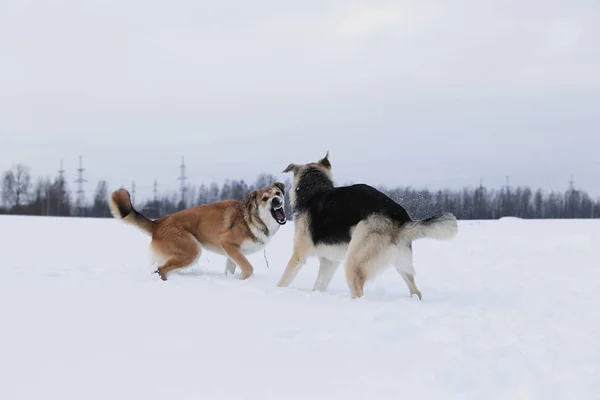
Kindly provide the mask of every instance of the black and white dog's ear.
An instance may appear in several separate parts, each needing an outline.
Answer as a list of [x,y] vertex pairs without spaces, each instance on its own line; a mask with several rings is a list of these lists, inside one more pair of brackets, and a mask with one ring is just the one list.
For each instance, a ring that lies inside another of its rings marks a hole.
[[278,188],[282,193],[283,194],[285,193],[284,188],[285,190],[285,185],[283,183],[279,182],[276,182],[272,185]]
[[290,164],[281,172],[286,173],[293,171],[294,173],[295,174],[298,170],[299,167],[295,164],[291,163],[293,164]]
[[331,168],[331,164],[328,158],[329,156],[329,152],[328,150],[324,158],[320,160],[319,161],[318,163],[324,167],[329,169]]

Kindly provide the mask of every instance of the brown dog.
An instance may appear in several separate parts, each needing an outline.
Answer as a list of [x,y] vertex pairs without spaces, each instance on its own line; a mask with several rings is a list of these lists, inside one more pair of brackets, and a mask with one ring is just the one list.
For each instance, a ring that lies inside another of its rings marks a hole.
[[151,247],[154,261],[161,265],[155,272],[159,274],[162,280],[166,280],[169,272],[190,266],[199,259],[202,248],[227,256],[226,272],[234,273],[236,265],[240,267],[242,271],[240,278],[245,280],[253,274],[253,267],[245,256],[262,249],[276,233],[281,225],[286,223],[284,208],[284,184],[277,182],[269,186],[249,193],[243,202],[227,200],[194,207],[180,211],[156,220],[151,220],[135,210],[132,206],[129,193],[123,189],[113,192],[110,201],[111,210],[114,217],[137,227],[152,236]]

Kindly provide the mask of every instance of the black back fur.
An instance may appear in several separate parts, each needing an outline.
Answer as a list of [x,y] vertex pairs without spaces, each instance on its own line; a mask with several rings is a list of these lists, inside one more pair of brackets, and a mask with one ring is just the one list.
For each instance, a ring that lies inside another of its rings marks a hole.
[[347,243],[351,240],[350,232],[352,227],[372,215],[377,214],[387,217],[401,225],[411,220],[410,216],[403,207],[376,189],[366,184],[360,184],[336,188],[330,178],[321,169],[314,167],[310,167],[301,172],[296,189],[294,211],[296,215],[307,215],[312,239],[315,245],[322,244],[333,245]]

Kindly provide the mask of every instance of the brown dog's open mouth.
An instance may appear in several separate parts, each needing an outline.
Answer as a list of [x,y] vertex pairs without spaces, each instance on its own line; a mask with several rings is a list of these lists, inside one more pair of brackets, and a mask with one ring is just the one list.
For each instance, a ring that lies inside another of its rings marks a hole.
[[283,225],[286,223],[286,218],[285,213],[283,207],[283,205],[279,206],[271,209],[271,214],[278,224]]

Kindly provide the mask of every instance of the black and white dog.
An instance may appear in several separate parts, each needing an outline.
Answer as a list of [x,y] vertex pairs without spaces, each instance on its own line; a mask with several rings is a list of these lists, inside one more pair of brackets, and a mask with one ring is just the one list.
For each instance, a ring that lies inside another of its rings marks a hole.
[[301,165],[291,164],[282,172],[293,172],[294,178],[290,198],[295,218],[295,232],[293,253],[277,286],[286,287],[291,283],[310,255],[317,255],[320,261],[320,267],[313,290],[325,291],[341,261],[347,256],[345,271],[352,298],[362,297],[365,281],[374,278],[384,267],[393,264],[408,286],[410,293],[422,298],[414,279],[415,272],[412,261],[412,240],[427,237],[439,239],[451,239],[457,232],[457,221],[453,214],[445,213],[420,221],[414,221],[403,207],[373,187],[363,184],[335,188],[332,177],[328,154],[317,162]]

